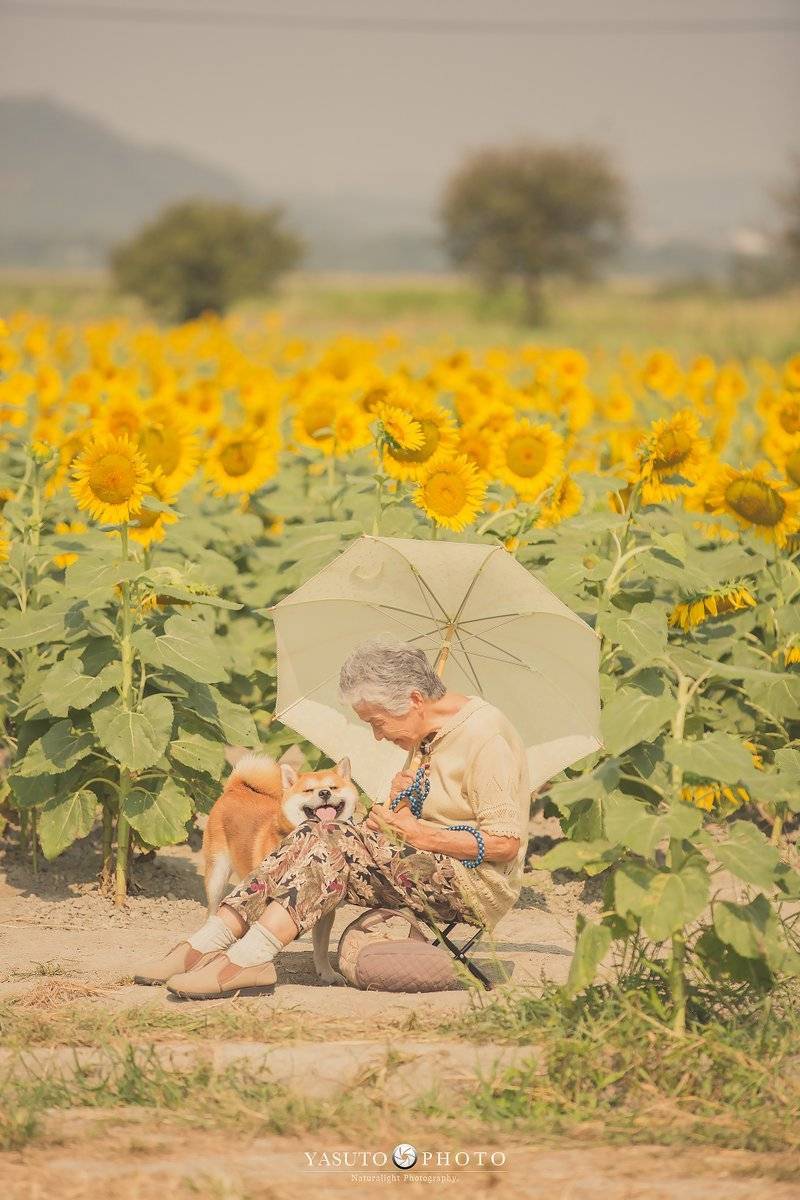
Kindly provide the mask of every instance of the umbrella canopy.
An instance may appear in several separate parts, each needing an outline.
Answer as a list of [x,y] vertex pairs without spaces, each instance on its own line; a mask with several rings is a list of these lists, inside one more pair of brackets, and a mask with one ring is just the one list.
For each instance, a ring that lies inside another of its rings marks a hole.
[[500,708],[517,729],[526,746],[532,789],[536,789],[565,767],[601,748],[599,674],[600,636],[500,545],[364,535],[288,596],[265,610],[275,622],[278,678],[275,718],[336,759],[349,755],[354,778],[372,800],[385,803],[393,775],[403,768],[407,752],[387,741],[376,741],[371,730],[338,696],[339,670],[348,654],[369,637],[388,634],[422,649],[439,671],[448,690],[481,697]]

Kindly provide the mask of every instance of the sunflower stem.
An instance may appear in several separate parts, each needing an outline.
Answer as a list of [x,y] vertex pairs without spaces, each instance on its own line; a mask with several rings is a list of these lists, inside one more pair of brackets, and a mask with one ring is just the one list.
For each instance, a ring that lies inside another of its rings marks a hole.
[[113,814],[110,803],[104,803],[102,807],[102,863],[100,879],[101,890],[106,893],[110,891],[113,871],[113,837],[114,827]]
[[[685,973],[685,943],[683,930],[673,933],[671,940],[671,950],[669,962],[669,980],[670,992],[673,1005],[673,1030],[679,1034],[684,1034],[686,1026],[687,991]],[[680,839],[671,837],[669,847],[669,857],[670,869],[674,872],[679,870],[685,858]]]
[[30,824],[31,839],[30,842],[32,872],[34,876],[38,876],[38,845],[37,810],[33,807],[30,814],[31,819]]
[[[130,828],[125,811],[125,803],[131,788],[131,775],[128,767],[120,767],[119,804],[116,833],[116,856],[114,901],[116,906],[124,905],[127,893],[128,860],[130,837]],[[122,627],[121,640],[122,674],[121,700],[126,713],[132,709],[132,623],[129,580],[122,581]],[[120,528],[122,555],[123,561],[129,561],[128,525],[125,521]]]
[[20,850],[23,856],[27,855],[29,843],[29,811],[23,808],[20,813]]
[[[674,741],[682,741],[684,732],[686,714],[691,695],[689,678],[679,673],[677,698],[678,704],[672,721],[672,736]],[[673,762],[671,772],[671,779],[675,799],[677,799],[682,782],[683,774],[682,768]]]
[[373,520],[372,533],[374,537],[380,535],[380,528],[383,505],[383,478],[381,475],[377,481],[376,509]]
[[118,815],[116,831],[116,843],[115,884],[114,904],[119,907],[125,905],[127,894],[127,882],[130,833],[130,826],[127,819],[122,810],[127,794],[126,782],[123,778],[120,794],[121,810]]
[[687,996],[686,981],[684,971],[685,947],[684,939],[682,933],[677,933],[672,936],[669,969],[670,990],[673,1006],[673,1029],[677,1034],[684,1035],[686,1028],[686,1016]]

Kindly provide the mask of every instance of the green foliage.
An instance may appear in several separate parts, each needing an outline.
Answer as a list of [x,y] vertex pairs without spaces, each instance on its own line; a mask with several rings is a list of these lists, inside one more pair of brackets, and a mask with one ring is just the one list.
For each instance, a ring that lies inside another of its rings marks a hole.
[[[783,860],[778,847],[747,816],[769,813],[771,820],[800,809],[800,678],[781,666],[776,647],[796,629],[795,610],[786,598],[797,593],[797,568],[787,555],[767,571],[757,543],[744,536],[739,546],[685,537],[689,514],[640,504],[634,488],[623,527],[595,537],[590,551],[597,566],[573,583],[572,603],[580,611],[594,610],[602,638],[603,750],[551,783],[548,796],[560,815],[566,839],[533,863],[537,868],[606,876],[605,905],[600,926],[579,925],[576,954],[567,990],[573,995],[590,985],[610,948],[649,939],[671,996],[676,1029],[682,1029],[700,971],[763,991],[800,972],[797,939],[783,907],[800,895],[800,874]],[[715,591],[731,579],[757,579],[758,607],[682,631],[665,620],[676,599]],[[724,890],[724,872],[734,876],[745,887],[744,899],[734,900]],[[562,581],[567,567],[562,544],[558,568]],[[756,766],[751,749],[757,745],[763,760]],[[548,583],[548,567],[537,573]]]
[[281,274],[297,265],[303,248],[299,239],[283,227],[283,211],[278,207],[254,212],[232,203],[191,200],[172,205],[129,241],[115,248],[110,258],[114,279],[121,290],[140,296],[158,315],[171,320],[191,320],[206,311],[221,313],[242,297],[268,294]]

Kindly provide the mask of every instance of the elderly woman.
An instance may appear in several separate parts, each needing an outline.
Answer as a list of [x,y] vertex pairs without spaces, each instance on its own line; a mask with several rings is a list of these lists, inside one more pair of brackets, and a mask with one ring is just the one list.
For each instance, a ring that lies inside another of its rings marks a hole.
[[408,800],[419,810],[419,793],[407,790],[415,777],[401,772],[392,780],[389,801],[404,792],[396,808],[376,803],[363,823],[306,821],[297,827],[224,899],[217,914],[148,971],[151,978],[163,978],[171,991],[190,998],[231,995],[243,989],[273,990],[277,977],[272,959],[290,942],[343,902],[365,907],[407,908],[413,912],[492,928],[519,898],[531,794],[525,750],[517,731],[500,710],[478,696],[448,691],[422,651],[407,644],[374,639],[359,646],[342,665],[339,681],[340,696],[372,730],[376,740],[386,739],[405,749],[419,748],[430,785],[417,816]]

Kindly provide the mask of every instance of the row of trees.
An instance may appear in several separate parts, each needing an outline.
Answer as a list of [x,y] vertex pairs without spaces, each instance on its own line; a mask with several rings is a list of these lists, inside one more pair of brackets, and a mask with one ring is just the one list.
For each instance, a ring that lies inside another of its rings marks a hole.
[[[542,316],[542,284],[549,275],[564,275],[582,280],[591,277],[616,249],[626,229],[628,209],[626,185],[604,150],[591,146],[543,146],[524,143],[506,148],[485,149],[470,156],[447,183],[440,208],[444,246],[454,266],[471,274],[486,292],[496,292],[514,279],[523,285],[529,317],[536,322]],[[113,249],[110,262],[117,287],[141,297],[152,310],[167,320],[190,320],[206,310],[221,312],[243,296],[270,293],[280,276],[302,261],[304,242],[285,226],[285,213],[279,205],[255,212],[236,204],[189,200],[171,206],[130,240]]]
[[[630,207],[627,184],[604,149],[584,144],[558,146],[521,143],[507,147],[488,148],[471,154],[446,183],[440,207],[444,246],[453,266],[470,274],[486,293],[495,293],[513,282],[523,286],[528,319],[537,324],[543,316],[543,285],[548,278],[559,276],[581,281],[593,278],[618,249],[628,228]],[[302,261],[304,242],[285,226],[285,214],[280,205],[254,212],[235,204],[190,200],[172,206],[130,240],[111,252],[112,273],[120,289],[140,296],[155,313],[168,320],[190,320],[206,310],[221,312],[243,296],[270,294],[281,275]],[[776,198],[783,214],[784,229],[780,249],[792,272],[800,276],[800,157],[794,162],[794,177]]]

